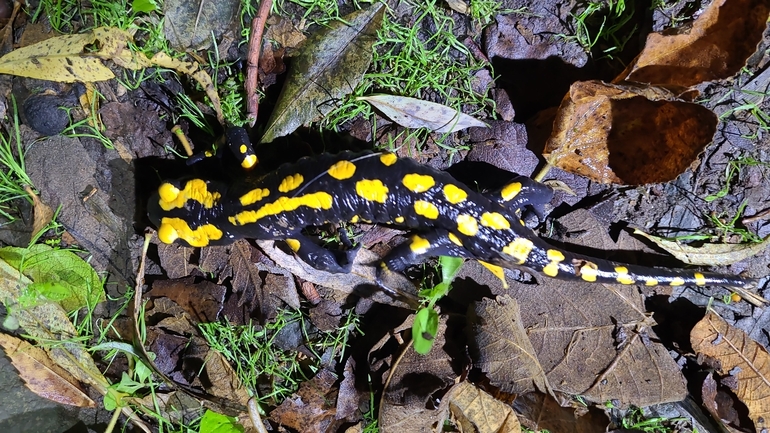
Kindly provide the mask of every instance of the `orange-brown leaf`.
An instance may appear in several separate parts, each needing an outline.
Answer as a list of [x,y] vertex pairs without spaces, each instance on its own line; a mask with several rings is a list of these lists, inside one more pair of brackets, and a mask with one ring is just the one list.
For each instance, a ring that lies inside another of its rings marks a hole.
[[661,89],[602,83],[598,81],[575,82],[562,102],[554,124],[554,129],[543,153],[549,163],[564,170],[587,177],[597,182],[635,185],[664,182],[674,179],[696,161],[698,155],[711,140],[716,129],[717,119],[712,112],[701,106],[671,99],[673,95]]
[[0,344],[29,389],[36,394],[44,398],[63,404],[81,407],[94,407],[95,403],[76,385],[77,381],[68,373],[56,365],[43,350],[33,346],[22,340],[6,334],[0,334]]
[[743,331],[731,326],[715,313],[710,312],[692,329],[690,338],[692,346],[696,353],[705,355],[716,360],[718,365],[717,369],[720,374],[734,376],[737,380],[737,389],[734,389],[736,396],[748,407],[750,419],[754,420],[756,432],[766,431],[770,424],[770,355],[764,347],[752,339]]
[[766,0],[715,0],[709,5],[701,16],[695,21],[690,29],[673,34],[669,33],[653,33],[648,35],[645,47],[626,76],[626,80],[653,84],[679,90],[707,81],[727,78],[735,74],[744,66],[747,59],[755,52],[764,32],[770,11],[770,3]]

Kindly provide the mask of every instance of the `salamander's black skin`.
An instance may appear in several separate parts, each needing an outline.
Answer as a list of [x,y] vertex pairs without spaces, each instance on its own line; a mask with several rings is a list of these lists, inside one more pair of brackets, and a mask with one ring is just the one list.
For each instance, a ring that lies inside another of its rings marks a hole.
[[547,244],[521,222],[519,215],[525,206],[530,206],[538,213],[542,213],[542,205],[550,200],[552,192],[548,187],[523,177],[517,177],[498,191],[478,194],[446,173],[388,153],[348,153],[326,154],[285,165],[262,177],[247,177],[231,186],[197,179],[165,182],[151,200],[148,207],[151,220],[157,225],[160,239],[167,243],[179,241],[195,247],[228,243],[235,239],[284,240],[298,256],[316,268],[336,273],[349,271],[346,259],[316,245],[300,233],[305,227],[345,221],[390,224],[414,231],[411,240],[395,248],[382,261],[389,270],[398,271],[429,256],[447,255],[469,258],[509,268],[526,268],[550,277],[608,283],[658,285],[718,285],[736,287],[752,287],[756,281],[739,277],[686,270],[660,269],[620,264],[562,251]]

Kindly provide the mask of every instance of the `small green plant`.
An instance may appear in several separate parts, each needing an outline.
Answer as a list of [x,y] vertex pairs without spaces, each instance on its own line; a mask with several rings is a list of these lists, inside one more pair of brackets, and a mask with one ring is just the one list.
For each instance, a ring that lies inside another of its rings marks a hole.
[[[310,335],[302,312],[293,310],[280,310],[274,320],[265,324],[262,329],[251,325],[233,326],[228,323],[215,323],[200,324],[199,328],[211,347],[221,353],[234,366],[236,374],[245,386],[252,392],[256,392],[260,384],[269,383],[268,391],[258,396],[261,403],[277,404],[297,390],[301,382],[305,381],[309,378],[305,371],[315,372],[323,359],[333,360],[342,357],[350,335],[357,329],[358,316],[349,311],[347,318],[337,330],[330,332],[315,332]],[[283,350],[277,347],[275,340],[281,330],[294,323],[302,330],[306,343],[316,357],[312,360],[300,362],[301,357],[297,352]],[[326,357],[325,352],[330,352],[330,357]]]
[[420,354],[425,355],[429,353],[435,340],[438,331],[439,317],[435,309],[436,302],[445,296],[451,288],[451,283],[454,279],[463,263],[464,259],[456,257],[441,256],[439,259],[439,264],[441,268],[441,282],[432,288],[421,290],[419,295],[422,299],[422,306],[416,313],[412,329],[412,338],[415,351]]
[[644,414],[641,408],[634,408],[627,413],[621,420],[621,424],[623,428],[632,431],[641,431],[647,433],[671,433],[681,431],[681,423],[689,421],[685,418],[678,417],[676,418],[671,418],[657,417],[647,418]]
[[607,46],[602,51],[602,57],[612,58],[614,54],[623,51],[626,45],[636,32],[636,25],[628,31],[627,26],[634,14],[633,2],[626,4],[625,0],[611,0],[607,3],[603,2],[590,1],[578,6],[579,13],[569,13],[573,20],[572,26],[574,34],[568,36],[563,34],[557,35],[563,39],[574,40],[591,54],[599,42]]
[[743,156],[729,162],[725,170],[725,182],[723,187],[716,194],[708,195],[704,198],[705,201],[710,202],[723,198],[729,194],[731,185],[737,176],[744,167],[754,167],[759,166],[766,167],[770,167],[770,164],[765,162],[760,161],[750,156]]
[[378,419],[376,415],[375,408],[375,402],[374,393],[371,386],[371,377],[369,377],[369,407],[367,411],[363,414],[363,424],[362,433],[379,433]]
[[21,137],[18,114],[15,99],[12,98],[12,115],[9,135],[0,132],[0,216],[4,217],[8,223],[15,221],[10,206],[15,199],[23,198],[30,202],[31,200],[25,188],[34,185],[26,172],[24,155],[25,151]]
[[73,122],[72,109],[67,109],[69,116],[71,120],[69,125],[62,131],[62,135],[73,138],[91,138],[96,140],[108,149],[113,149],[114,145],[111,139],[106,136],[102,132],[104,128],[99,117],[97,106],[97,100],[104,97],[97,92],[95,92],[88,115],[82,120]]
[[[435,0],[410,2],[415,18],[408,26],[393,18],[390,13],[386,13],[382,26],[378,33],[378,41],[374,43],[372,65],[352,94],[340,102],[339,106],[330,112],[322,122],[322,126],[335,130],[359,116],[372,120],[373,128],[376,132],[374,112],[369,104],[356,98],[374,93],[382,93],[420,98],[444,104],[471,114],[486,113],[493,116],[494,103],[487,95],[487,89],[479,91],[471,86],[473,76],[481,69],[490,68],[489,64],[475,58],[453,33],[455,22]],[[418,146],[426,141],[430,131],[417,131]],[[430,33],[423,32],[423,28],[432,28]]]
[[738,226],[740,220],[746,207],[748,202],[743,201],[733,216],[726,213],[709,215],[708,218],[714,226],[721,237],[725,238],[731,236],[736,235],[740,237],[741,242],[758,243],[762,241],[760,237],[748,230]]

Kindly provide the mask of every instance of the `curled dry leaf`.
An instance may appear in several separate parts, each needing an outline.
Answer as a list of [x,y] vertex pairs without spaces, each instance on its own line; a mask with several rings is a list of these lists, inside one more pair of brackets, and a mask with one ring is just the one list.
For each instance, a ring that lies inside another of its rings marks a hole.
[[366,101],[378,109],[387,117],[399,125],[409,128],[425,128],[440,133],[449,133],[472,127],[487,127],[487,124],[455,109],[444,105],[414,98],[392,95],[373,95],[356,99]]
[[[510,406],[502,402],[468,382],[462,382],[453,386],[442,399],[441,408],[446,415],[450,415],[461,432],[498,433],[518,433],[522,430],[518,419]],[[450,413],[446,414],[447,408]]]
[[696,161],[697,156],[711,140],[716,130],[717,118],[711,111],[698,105],[669,99],[673,96],[664,90],[626,85],[616,85],[595,81],[575,82],[562,102],[554,124],[554,129],[543,153],[549,163],[569,172],[585,176],[597,182],[635,185],[664,182],[674,179]]
[[94,407],[95,403],[78,387],[77,382],[71,375],[57,366],[42,349],[35,347],[24,341],[6,334],[0,334],[0,344],[29,389],[36,394],[44,398],[63,404],[81,407]]
[[762,242],[746,244],[729,244],[707,243],[697,247],[655,236],[646,233],[640,230],[634,230],[634,233],[642,236],[652,241],[661,248],[665,250],[684,263],[692,265],[707,266],[727,266],[757,255],[764,251],[770,244],[770,236],[764,238]]
[[770,425],[770,355],[762,345],[753,340],[743,331],[731,326],[715,313],[711,311],[692,329],[690,338],[692,346],[696,353],[704,355],[717,360],[717,371],[723,375],[730,375],[737,379],[737,386],[734,390],[736,395],[748,408],[750,418],[754,421],[756,432],[766,431]]
[[755,52],[765,30],[770,10],[770,3],[765,0],[714,0],[695,21],[690,28],[676,32],[654,33],[648,35],[645,47],[634,63],[620,76],[629,81],[649,83],[679,91],[706,81],[728,78],[738,72],[745,64],[747,59]]

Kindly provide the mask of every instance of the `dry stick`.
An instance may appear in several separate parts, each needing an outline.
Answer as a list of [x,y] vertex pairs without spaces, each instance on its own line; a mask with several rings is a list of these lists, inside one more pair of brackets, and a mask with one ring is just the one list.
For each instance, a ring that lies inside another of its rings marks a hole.
[[247,73],[245,87],[247,98],[247,117],[249,120],[249,126],[253,127],[257,118],[259,100],[256,92],[258,77],[258,66],[262,42],[262,37],[266,20],[272,7],[272,0],[261,0],[260,6],[257,14],[252,21],[247,64]]

